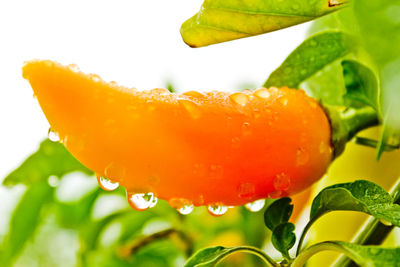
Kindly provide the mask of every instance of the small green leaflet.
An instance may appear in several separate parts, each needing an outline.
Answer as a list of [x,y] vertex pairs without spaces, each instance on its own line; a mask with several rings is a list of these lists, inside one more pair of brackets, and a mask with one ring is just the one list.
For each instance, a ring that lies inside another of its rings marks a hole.
[[205,0],[201,7],[199,12],[185,22],[181,27],[181,34],[185,43],[192,47],[200,47],[241,38],[257,35],[277,30],[312,20],[337,10],[343,7],[345,1],[331,0],[271,0],[267,1],[261,0]]
[[274,230],[272,234],[271,240],[274,247],[283,255],[286,260],[290,261],[290,259],[289,250],[293,247],[296,241],[296,236],[294,233],[295,228],[294,224],[290,223],[286,222],[288,223],[283,223],[278,225]]
[[253,254],[258,256],[264,260],[267,263],[272,266],[278,266],[278,264],[274,262],[271,258],[258,248],[246,246],[230,247],[217,246],[213,247],[207,248],[200,250],[191,256],[185,264],[184,267],[211,267],[215,266],[219,263],[225,258],[231,254],[238,252],[245,252]]
[[264,221],[266,226],[272,231],[280,224],[288,222],[292,213],[293,209],[293,205],[289,203],[293,200],[287,197],[276,200],[272,203],[266,210],[264,214]]
[[293,88],[298,88],[299,84],[304,81],[326,66],[338,59],[343,57],[351,51],[354,45],[353,39],[345,33],[338,31],[326,31],[310,37],[295,49],[276,70],[272,73],[264,84],[264,87],[268,87],[275,86],[279,87],[286,86]]
[[266,225],[272,232],[272,236],[271,240],[274,247],[282,254],[284,258],[290,261],[289,250],[294,246],[296,239],[296,235],[292,232],[295,230],[295,226],[291,223],[288,222],[292,213],[293,209],[293,205],[289,203],[293,200],[287,197],[276,200],[266,210],[264,216],[264,220]]
[[312,222],[326,213],[337,210],[359,211],[373,216],[378,219],[382,219],[400,227],[400,206],[396,204],[393,204],[393,199],[383,188],[369,181],[363,180],[359,180],[352,183],[344,183],[331,186],[324,189],[317,195],[313,201],[310,214],[310,222]]
[[365,246],[339,241],[327,241],[320,243],[316,244],[310,247],[300,254],[298,258],[293,262],[292,266],[296,267],[303,266],[306,260],[313,255],[321,251],[328,251],[326,250],[336,251],[344,254],[349,257],[360,266],[367,267],[400,267],[400,248],[385,248],[377,246]]
[[377,80],[373,72],[367,67],[355,61],[351,60],[342,60],[343,74],[346,88],[347,92],[344,96],[345,99],[349,101],[352,106],[357,105],[357,102],[372,107],[379,112],[379,92]]
[[48,203],[52,201],[53,193],[53,188],[49,186],[47,180],[42,182],[31,185],[24,194],[18,204],[12,215],[10,222],[10,228],[1,246],[0,262],[6,266],[11,266],[13,261],[18,257],[20,253],[24,248],[26,243],[34,234],[36,229],[40,222],[41,217],[40,215],[44,206]]
[[79,171],[89,174],[93,173],[76,160],[65,148],[62,144],[50,141],[51,140],[45,139],[40,145],[39,149],[25,160],[21,165],[7,176],[3,181],[3,185],[8,186],[12,186],[21,183],[29,185],[46,180],[51,176],[54,175],[61,178],[64,175],[70,172]]

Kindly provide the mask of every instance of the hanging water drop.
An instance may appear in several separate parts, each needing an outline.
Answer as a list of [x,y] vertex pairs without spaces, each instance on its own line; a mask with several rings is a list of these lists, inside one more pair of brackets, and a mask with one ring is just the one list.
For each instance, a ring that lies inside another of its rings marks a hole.
[[49,140],[51,140],[53,142],[60,142],[60,138],[57,132],[53,131],[50,127],[48,131],[48,136]]
[[184,206],[176,210],[181,214],[183,215],[187,215],[189,214],[193,211],[194,207],[194,205],[184,205]]
[[257,212],[259,211],[264,207],[265,203],[265,199],[261,199],[250,203],[247,203],[245,206],[246,209],[252,212]]
[[108,191],[112,191],[118,188],[119,187],[119,183],[118,182],[114,182],[103,176],[97,176],[97,180],[99,184],[102,189]]
[[227,212],[228,208],[228,207],[220,205],[209,205],[208,207],[208,211],[211,215],[215,216],[219,216],[223,215]]
[[127,195],[129,204],[135,209],[139,211],[141,211],[154,207],[157,203],[157,197],[155,197],[153,193],[142,193],[132,194],[128,193]]

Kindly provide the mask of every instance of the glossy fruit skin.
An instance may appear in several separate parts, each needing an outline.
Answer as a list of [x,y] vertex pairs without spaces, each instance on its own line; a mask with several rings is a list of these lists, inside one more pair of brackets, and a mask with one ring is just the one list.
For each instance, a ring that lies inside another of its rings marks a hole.
[[71,67],[66,67],[50,61],[31,61],[24,66],[23,75],[30,83],[42,109],[53,131],[57,132],[65,146],[78,160],[98,174],[120,183],[131,193],[154,192],[156,196],[169,201],[175,205],[191,203],[197,206],[211,204],[232,206],[240,205],[263,198],[276,198],[296,193],[308,187],[323,175],[332,159],[331,132],[329,121],[324,111],[316,101],[305,95],[303,91],[286,88],[274,88],[236,93],[218,92],[173,94],[164,89],[141,91],[104,82],[97,76],[84,74]]

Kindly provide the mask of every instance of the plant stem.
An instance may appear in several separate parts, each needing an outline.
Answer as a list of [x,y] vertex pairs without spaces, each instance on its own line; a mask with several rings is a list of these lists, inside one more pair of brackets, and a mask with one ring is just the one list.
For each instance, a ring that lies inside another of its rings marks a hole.
[[346,143],[349,141],[360,131],[379,124],[379,120],[376,111],[370,107],[366,107],[358,109],[324,105],[324,108],[327,113],[330,120],[332,131],[332,144],[334,148],[334,158],[338,157],[344,150]]
[[327,250],[340,252],[353,259],[353,255],[351,255],[348,251],[338,244],[330,241],[325,241],[327,242],[324,242],[313,245],[306,249],[296,257],[291,266],[292,267],[303,267],[309,258],[313,256],[315,254],[321,251],[327,251]]
[[257,248],[249,246],[237,246],[239,247],[232,248],[231,253],[220,259],[222,260],[233,253],[240,252],[246,252],[257,256],[261,258],[268,266],[279,267],[281,265],[276,262],[264,252],[261,250],[260,250]]
[[308,231],[311,227],[315,221],[316,220],[310,220],[305,227],[302,232],[300,237],[296,252],[296,256],[298,256],[299,255],[303,244],[307,233]]
[[[371,139],[362,137],[355,137],[354,142],[357,144],[373,148],[377,148],[378,146],[378,141],[376,140]],[[396,145],[385,144],[384,148],[382,149],[387,152],[389,152],[398,149],[400,149],[400,145]]]
[[[353,239],[352,243],[363,245],[378,245],[382,243],[390,233],[394,227],[383,224],[380,220],[373,218],[375,217],[370,217],[364,224],[360,231],[356,235]],[[394,203],[400,204],[400,177],[390,191],[390,193],[393,199]],[[341,266],[358,266],[346,256],[340,256],[334,265],[338,267]]]

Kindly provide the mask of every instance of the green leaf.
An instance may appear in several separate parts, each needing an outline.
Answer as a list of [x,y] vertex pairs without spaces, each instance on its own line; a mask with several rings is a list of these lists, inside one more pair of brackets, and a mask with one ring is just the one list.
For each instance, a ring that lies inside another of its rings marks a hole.
[[385,220],[400,228],[400,206],[396,204],[393,204],[393,199],[383,188],[369,181],[364,180],[360,180],[352,183],[344,183],[331,186],[324,189],[317,195],[313,201],[310,214],[310,220],[314,221],[325,213],[337,210],[342,210],[357,211],[369,214],[376,218]]
[[79,171],[89,174],[93,173],[76,160],[65,148],[62,144],[50,141],[51,140],[45,139],[40,145],[39,149],[25,160],[21,165],[7,176],[3,181],[3,185],[8,186],[12,186],[21,183],[28,185],[47,180],[50,176],[54,175],[60,177],[70,172]]
[[379,111],[379,95],[378,84],[375,76],[373,72],[369,68],[364,65],[352,60],[347,60],[343,61],[342,60],[343,74],[346,88],[347,92],[344,96],[345,99],[349,100],[350,104],[353,106],[361,103],[365,105],[373,107],[377,111]]
[[273,245],[285,258],[285,259],[290,260],[291,258],[289,254],[289,250],[293,247],[296,241],[296,236],[294,233],[295,228],[294,224],[290,223],[283,223],[277,226],[276,226],[273,232],[271,240]]
[[40,221],[41,217],[40,215],[44,205],[52,200],[53,192],[53,188],[48,185],[47,181],[34,184],[28,188],[20,200],[12,215],[10,222],[9,230],[2,244],[2,248],[1,261],[4,266],[8,266],[13,262],[23,249],[26,243],[33,235]]
[[286,86],[297,89],[301,82],[312,76],[317,72],[338,59],[343,57],[351,51],[354,44],[353,39],[348,35],[339,31],[326,31],[310,37],[294,50],[285,60],[269,77],[265,83],[264,87],[278,86],[277,87]]
[[245,246],[233,247],[229,247],[217,246],[203,249],[197,252],[191,256],[185,264],[184,267],[210,267],[215,266],[219,263],[225,258],[231,254],[238,252],[245,252],[253,254],[258,256],[264,260],[268,264],[274,266],[278,266],[271,258],[259,249],[254,247]]
[[359,25],[360,31],[360,37],[366,50],[375,64],[379,77],[382,99],[381,99],[383,123],[384,124],[381,141],[377,151],[377,157],[380,157],[386,144],[395,145],[400,144],[400,118],[398,114],[400,114],[400,81],[399,77],[400,61],[400,23],[399,19],[400,15],[400,0],[371,0],[367,1],[359,0],[354,0],[354,13]]
[[365,246],[339,241],[328,241],[313,245],[300,254],[295,260],[292,265],[294,267],[304,266],[306,262],[310,257],[319,252],[324,251],[334,251],[342,253],[351,258],[357,265],[365,267],[379,267],[383,266],[388,267],[400,267],[400,248],[385,248],[377,246]]
[[70,203],[66,203],[58,201],[56,203],[58,219],[59,223],[64,227],[75,228],[81,225],[81,224],[88,223],[91,215],[91,211],[96,200],[100,194],[104,192],[100,187],[94,190],[75,202]]
[[289,203],[293,200],[287,197],[276,200],[272,203],[266,210],[264,214],[264,221],[266,226],[272,231],[280,224],[288,222],[292,213],[293,209],[293,205]]
[[340,9],[343,5],[344,1],[323,0],[271,0],[267,1],[261,0],[205,0],[201,7],[199,12],[182,24],[180,32],[185,43],[192,47],[199,47],[222,42],[261,34],[277,30],[312,20],[319,17]]

